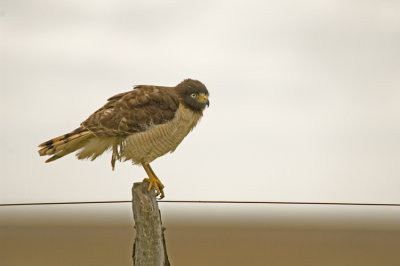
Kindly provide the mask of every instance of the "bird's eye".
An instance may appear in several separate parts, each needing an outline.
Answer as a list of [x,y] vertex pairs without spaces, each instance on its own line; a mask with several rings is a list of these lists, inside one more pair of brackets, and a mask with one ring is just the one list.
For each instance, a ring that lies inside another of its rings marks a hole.
[[197,96],[197,94],[195,93],[193,93],[190,95],[192,98],[196,98]]

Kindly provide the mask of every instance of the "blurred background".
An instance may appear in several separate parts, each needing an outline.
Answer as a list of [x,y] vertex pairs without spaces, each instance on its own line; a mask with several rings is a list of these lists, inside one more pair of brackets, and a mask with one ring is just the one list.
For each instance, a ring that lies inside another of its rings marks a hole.
[[[115,172],[111,170],[109,153],[91,162],[76,160],[72,154],[48,165],[37,153],[37,144],[73,130],[110,97],[140,84],[174,86],[186,78],[200,79],[209,89],[211,104],[199,125],[185,139],[174,153],[158,159],[151,165],[166,187],[166,200],[283,201],[400,203],[400,1],[335,1],[206,1],[48,1],[42,0],[24,1],[3,0],[0,4],[1,38],[0,82],[1,156],[0,203],[131,200],[131,184],[145,178],[145,170],[128,162],[116,164]],[[184,204],[159,203],[167,230],[167,244],[172,265],[398,265],[400,256],[396,250],[400,244],[400,207],[309,206]],[[131,208],[129,204],[105,205],[0,207],[0,265],[129,265],[133,240]]]

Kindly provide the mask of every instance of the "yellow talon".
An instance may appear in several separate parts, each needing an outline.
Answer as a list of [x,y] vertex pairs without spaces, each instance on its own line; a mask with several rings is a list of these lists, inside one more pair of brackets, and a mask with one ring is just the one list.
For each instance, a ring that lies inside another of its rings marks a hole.
[[145,170],[148,175],[148,178],[146,178],[142,181],[145,182],[149,182],[148,191],[150,191],[152,187],[154,187],[156,191],[156,196],[160,195],[160,199],[164,198],[165,197],[164,192],[163,190],[164,186],[154,173],[149,164],[144,164],[143,166]]
[[156,191],[156,194],[157,196],[160,195],[160,199],[164,198],[165,196],[163,190],[164,186],[159,179],[150,178],[146,178],[142,181],[144,182],[148,182],[149,183],[148,190],[149,192],[153,186],[154,187]]

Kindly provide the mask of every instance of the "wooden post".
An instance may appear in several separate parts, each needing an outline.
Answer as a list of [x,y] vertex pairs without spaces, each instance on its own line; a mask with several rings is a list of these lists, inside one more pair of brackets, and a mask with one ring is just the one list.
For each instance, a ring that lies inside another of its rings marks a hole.
[[154,188],[148,191],[148,182],[142,182],[140,183],[134,183],[132,190],[132,204],[133,214],[135,222],[136,236],[133,247],[133,262],[135,266],[168,266],[170,265],[167,254],[164,233],[165,228],[162,227],[161,216],[155,193]]

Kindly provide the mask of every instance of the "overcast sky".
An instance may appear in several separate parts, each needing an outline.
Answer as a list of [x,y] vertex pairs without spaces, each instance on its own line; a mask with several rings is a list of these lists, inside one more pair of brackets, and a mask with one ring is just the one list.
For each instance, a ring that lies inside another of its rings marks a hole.
[[131,89],[134,84],[175,85],[188,77],[201,80],[210,90],[210,105],[199,125],[188,135],[175,152],[153,161],[152,167],[165,185],[166,200],[218,200],[384,202],[400,203],[400,1],[250,1],[83,1],[79,0],[57,1],[22,1],[6,0],[1,3],[0,17],[1,21],[1,158],[0,203],[63,201],[129,200],[132,182],[142,180],[146,175],[143,169],[128,162],[117,163],[115,171],[111,171],[111,154],[107,153],[93,162],[79,161],[72,154],[47,165],[37,152],[37,144],[73,130],[111,96]]

